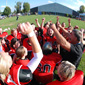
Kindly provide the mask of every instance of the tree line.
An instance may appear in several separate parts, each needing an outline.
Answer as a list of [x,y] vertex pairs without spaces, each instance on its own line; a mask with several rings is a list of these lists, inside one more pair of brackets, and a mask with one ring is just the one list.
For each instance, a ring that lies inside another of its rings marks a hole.
[[[22,5],[22,3],[21,2],[17,2],[15,6],[16,11],[15,9],[13,13],[17,14],[18,13],[28,13],[30,10],[30,4],[28,2],[24,2],[23,5],[23,9],[21,9]],[[9,15],[11,12],[11,8],[7,6],[6,6],[2,14],[3,15],[9,16]]]

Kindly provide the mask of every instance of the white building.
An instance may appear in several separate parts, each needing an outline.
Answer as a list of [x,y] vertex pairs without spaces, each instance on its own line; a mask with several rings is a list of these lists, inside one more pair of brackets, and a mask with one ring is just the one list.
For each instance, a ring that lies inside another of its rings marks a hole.
[[30,11],[33,13],[37,12],[39,14],[44,14],[42,13],[47,14],[51,14],[65,16],[66,14],[71,15],[77,17],[75,16],[79,16],[79,13],[72,9],[58,3],[50,3],[52,4],[47,4],[39,6],[33,8],[32,7]]

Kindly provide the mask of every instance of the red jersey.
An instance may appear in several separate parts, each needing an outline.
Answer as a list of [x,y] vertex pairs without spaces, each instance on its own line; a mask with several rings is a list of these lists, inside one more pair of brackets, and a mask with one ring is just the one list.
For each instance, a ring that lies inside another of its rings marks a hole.
[[27,39],[26,37],[23,41],[23,46],[27,48],[28,51],[32,51],[32,46],[28,43],[29,41],[28,37]]
[[44,39],[40,36],[37,37],[37,38],[40,44],[41,46],[42,44],[42,40]]
[[53,79],[53,72],[55,67],[57,63],[61,62],[61,58],[62,59],[60,55],[56,53],[53,53],[49,55],[44,55],[44,56],[40,63],[38,67],[34,73],[34,76],[37,81],[42,83],[45,84],[52,81]]
[[14,49],[11,47],[9,51],[9,55],[15,54],[15,49]]
[[24,85],[29,83],[31,81],[25,82],[20,82],[19,77],[20,69],[30,69],[26,66],[25,66],[13,64],[8,75],[7,76],[5,80],[5,83],[8,85]]
[[12,35],[8,35],[6,39],[10,42],[8,43],[11,44],[11,41],[14,37]]
[[8,48],[6,44],[5,44],[3,45],[2,46],[2,50],[6,52],[8,52]]
[[35,31],[36,29],[38,32],[39,28],[40,27],[35,27]]
[[24,65],[25,66],[29,63],[29,59],[25,58],[27,59],[20,59],[15,61],[16,64],[20,65]]
[[[13,35],[8,35],[6,39],[9,41],[9,45],[10,44],[12,39],[15,38]],[[17,39],[21,40],[21,33],[18,33],[17,35]]]
[[51,83],[45,84],[48,85],[85,85],[83,84],[83,80],[84,78],[83,79],[84,74],[81,70],[76,70],[74,77],[67,81],[63,81],[63,82],[58,80],[50,82]]
[[[63,32],[61,28],[60,30],[60,34],[64,33]],[[68,28],[65,28],[65,30],[68,30]]]
[[22,34],[18,32],[17,33],[17,39],[19,39],[21,41]]
[[56,49],[57,44],[56,41],[56,37],[55,36],[51,37],[47,35],[44,35],[44,40],[45,38],[44,43],[46,42],[50,42],[52,45],[53,50],[55,47]]
[[46,34],[47,32],[47,30],[44,26],[43,28],[43,34]]
[[0,37],[4,38],[8,36],[8,33],[6,32],[2,32],[2,34],[0,34]]

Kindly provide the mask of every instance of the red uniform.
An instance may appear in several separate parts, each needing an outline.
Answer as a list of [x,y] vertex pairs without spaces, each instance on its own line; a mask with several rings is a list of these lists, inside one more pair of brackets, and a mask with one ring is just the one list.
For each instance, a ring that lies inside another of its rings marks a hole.
[[37,37],[37,38],[41,46],[43,44],[43,42],[42,44],[43,38],[40,36]]
[[34,76],[37,81],[42,83],[45,84],[52,81],[53,79],[53,75],[54,69],[57,63],[61,62],[61,58],[62,59],[60,55],[56,53],[53,53],[49,55],[44,55],[44,56],[40,63],[38,67],[34,73]]
[[83,71],[79,70],[76,70],[75,74],[73,78],[67,81],[63,81],[63,82],[58,80],[50,82],[51,83],[45,84],[48,85],[85,85],[83,83],[84,77],[83,79],[84,75]]
[[47,30],[44,26],[43,28],[43,34],[46,34],[47,32]]
[[35,27],[35,31],[36,29],[38,32],[39,28],[40,27]]
[[28,37],[27,39],[26,37],[23,41],[23,46],[27,48],[28,51],[32,51],[32,46],[28,43],[29,41]]
[[8,48],[6,44],[5,44],[3,45],[2,46],[2,50],[6,52],[8,52]]
[[17,39],[19,39],[21,41],[22,34],[18,32],[17,33]]
[[27,59],[20,59],[15,61],[15,63],[19,65],[23,65],[26,66],[28,64],[29,60],[30,59],[25,58]]
[[15,54],[15,48],[14,50],[11,46],[9,53],[9,55]]
[[53,50],[55,47],[56,49],[57,44],[56,43],[56,37],[55,36],[51,37],[47,35],[44,35],[44,44],[46,42],[50,42],[52,45]]
[[[5,80],[5,83],[8,85],[24,85],[29,83],[30,81],[28,79],[28,82],[20,82],[20,70],[23,69],[24,70],[25,69],[29,70],[30,69],[26,66],[19,65],[13,64],[8,75]],[[24,76],[23,75],[23,77],[24,77]]]
[[6,32],[2,32],[2,34],[0,34],[0,37],[4,38],[8,36],[8,33]]
[[12,35],[8,35],[6,39],[10,42],[8,43],[11,44],[11,41],[14,37]]
[[[8,35],[6,39],[9,41],[9,45],[10,44],[12,39],[15,38],[13,35]],[[21,33],[18,33],[17,35],[17,39],[21,40]]]
[[[61,35],[63,31],[61,30],[63,29],[60,29],[60,33]],[[65,30],[68,30],[68,28],[65,28]]]

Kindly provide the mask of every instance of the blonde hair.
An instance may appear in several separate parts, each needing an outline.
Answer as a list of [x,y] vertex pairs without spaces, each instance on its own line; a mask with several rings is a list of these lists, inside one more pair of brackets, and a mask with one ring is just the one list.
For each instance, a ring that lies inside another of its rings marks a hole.
[[25,52],[25,47],[23,46],[21,46],[17,48],[16,51],[16,56],[17,54],[16,60],[19,60],[20,59],[24,56]]
[[67,81],[71,79],[75,74],[75,70],[76,68],[73,64],[68,61],[62,61],[58,68],[58,75],[59,73],[62,79],[62,81]]
[[4,81],[6,77],[9,72],[8,62],[7,64],[5,59],[4,61],[3,55],[0,53],[0,69],[1,79],[4,83]]

